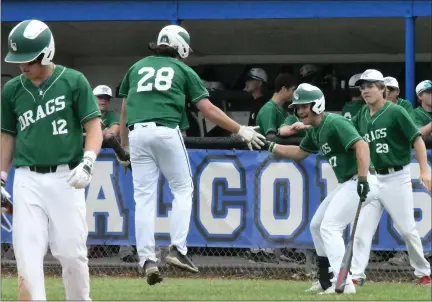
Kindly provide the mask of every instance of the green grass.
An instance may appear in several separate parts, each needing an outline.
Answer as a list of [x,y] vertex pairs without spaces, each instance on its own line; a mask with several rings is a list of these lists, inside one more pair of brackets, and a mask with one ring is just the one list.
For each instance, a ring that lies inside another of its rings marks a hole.
[[[104,300],[225,300],[346,300],[431,300],[431,287],[422,287],[412,283],[366,283],[363,287],[357,288],[356,295],[333,295],[325,296],[314,294],[304,293],[304,290],[310,286],[311,282],[306,282],[275,280],[248,280],[226,279],[165,279],[163,283],[151,287],[146,284],[144,279],[130,278],[92,277],[91,282],[91,297],[93,301]],[[52,300],[64,300],[64,292],[61,278],[46,278],[47,299]],[[2,277],[1,301],[16,300],[17,277]]]

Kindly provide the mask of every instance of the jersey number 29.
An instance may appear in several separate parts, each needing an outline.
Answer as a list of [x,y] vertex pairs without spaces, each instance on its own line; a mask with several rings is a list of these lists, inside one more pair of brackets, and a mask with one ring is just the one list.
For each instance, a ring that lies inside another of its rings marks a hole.
[[150,67],[142,67],[138,72],[139,75],[143,75],[137,86],[137,92],[150,91],[154,88],[159,91],[165,91],[171,89],[172,82],[174,75],[174,70],[170,67],[163,67],[159,69],[155,70],[154,68]]

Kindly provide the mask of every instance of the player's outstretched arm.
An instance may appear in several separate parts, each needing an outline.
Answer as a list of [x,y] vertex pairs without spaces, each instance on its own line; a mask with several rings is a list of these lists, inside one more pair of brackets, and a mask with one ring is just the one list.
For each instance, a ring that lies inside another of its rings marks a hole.
[[255,131],[256,127],[249,127],[240,125],[229,117],[220,109],[212,104],[209,99],[201,99],[196,105],[198,109],[202,112],[204,116],[217,125],[222,128],[233,133],[237,134],[243,138],[247,142],[250,149],[252,150],[251,144],[252,145],[259,150],[264,145],[265,137]]
[[419,163],[420,169],[420,180],[429,192],[431,191],[431,175],[429,169],[429,167],[427,161],[427,152],[425,144],[421,136],[417,136],[415,140],[414,141],[413,146],[416,153],[416,157]]
[[420,127],[420,131],[423,136],[427,136],[431,134],[432,132],[432,122],[431,122],[426,125],[422,127]]
[[264,147],[267,151],[271,152],[277,155],[288,159],[297,160],[302,160],[309,156],[311,154],[307,152],[306,152],[299,147],[300,146],[280,145],[273,142],[267,141],[266,140]]
[[126,105],[127,99],[123,97],[122,104],[120,118],[120,142],[122,147],[125,148],[129,146],[128,137],[128,130],[126,126]]

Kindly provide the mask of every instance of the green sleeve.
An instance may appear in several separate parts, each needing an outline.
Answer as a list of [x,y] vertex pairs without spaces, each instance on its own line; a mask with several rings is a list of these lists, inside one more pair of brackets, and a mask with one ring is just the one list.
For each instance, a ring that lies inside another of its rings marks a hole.
[[189,68],[185,71],[186,77],[186,93],[189,98],[190,98],[192,103],[195,104],[199,101],[201,100],[209,97],[209,93],[202,81],[193,69]]
[[17,118],[12,106],[11,102],[12,98],[12,93],[10,88],[9,90],[9,85],[6,84],[3,89],[1,96],[1,131],[4,132],[15,135],[17,132]]
[[307,131],[307,133],[305,137],[302,140],[299,147],[305,152],[317,154],[319,152],[319,148],[318,147],[314,142],[312,136],[312,131]]
[[121,83],[119,90],[119,96],[126,98],[128,98],[127,97],[129,93],[129,77],[131,69],[130,68],[124,77]]
[[402,110],[399,106],[394,112],[394,119],[404,135],[408,140],[409,140],[411,144],[417,136],[421,136],[421,131],[420,133],[419,129],[411,118],[408,114],[406,110]]
[[267,134],[272,132],[277,133],[278,131],[277,119],[276,114],[276,110],[272,110],[274,109],[270,107],[268,107],[264,105],[260,110],[257,116],[256,123],[259,127],[260,126],[259,130],[263,135],[267,135]]
[[352,145],[361,140],[362,140],[362,138],[357,131],[353,124],[347,119],[334,119],[332,122],[333,131],[335,132],[341,143],[344,147],[347,151]]
[[179,127],[181,131],[183,131],[189,129],[189,125],[187,113],[188,112],[184,111],[183,112],[180,122]]
[[284,121],[280,127],[293,125],[295,123],[300,121],[297,117],[296,115],[290,115],[286,117]]
[[353,117],[352,117],[350,121],[358,131],[359,127],[359,123],[360,117],[362,113],[362,110],[361,110]]
[[89,83],[83,74],[80,74],[78,80],[76,89],[74,94],[74,98],[75,107],[77,111],[80,122],[83,125],[88,121],[96,117],[100,117],[101,113],[100,111],[91,87]]
[[116,112],[112,111],[109,111],[108,113],[107,120],[106,118],[107,122],[106,128],[109,128],[114,125],[119,125],[120,121],[120,117],[119,116]]
[[401,106],[409,113],[407,114],[411,114],[412,113],[414,109],[412,105],[409,101],[405,100],[403,100]]

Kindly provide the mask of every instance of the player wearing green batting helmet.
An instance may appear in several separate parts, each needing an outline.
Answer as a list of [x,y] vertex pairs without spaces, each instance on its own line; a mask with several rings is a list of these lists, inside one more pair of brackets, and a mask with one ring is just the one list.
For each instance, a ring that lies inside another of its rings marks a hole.
[[[306,125],[310,125],[313,123],[313,119],[315,115],[319,115],[325,111],[325,98],[323,93],[318,87],[305,83],[299,85],[297,89],[294,91],[292,103],[289,106],[289,108],[295,108],[295,114],[303,119],[303,123]],[[311,109],[308,114],[306,111],[302,110],[302,113],[299,112],[299,108],[309,104],[311,105]]]
[[14,27],[10,33],[8,39],[8,52],[5,58],[5,62],[10,63],[28,63],[34,61],[40,57],[41,63],[43,65],[49,65],[54,57],[55,49],[54,39],[51,31],[46,24],[38,20],[26,20]]

